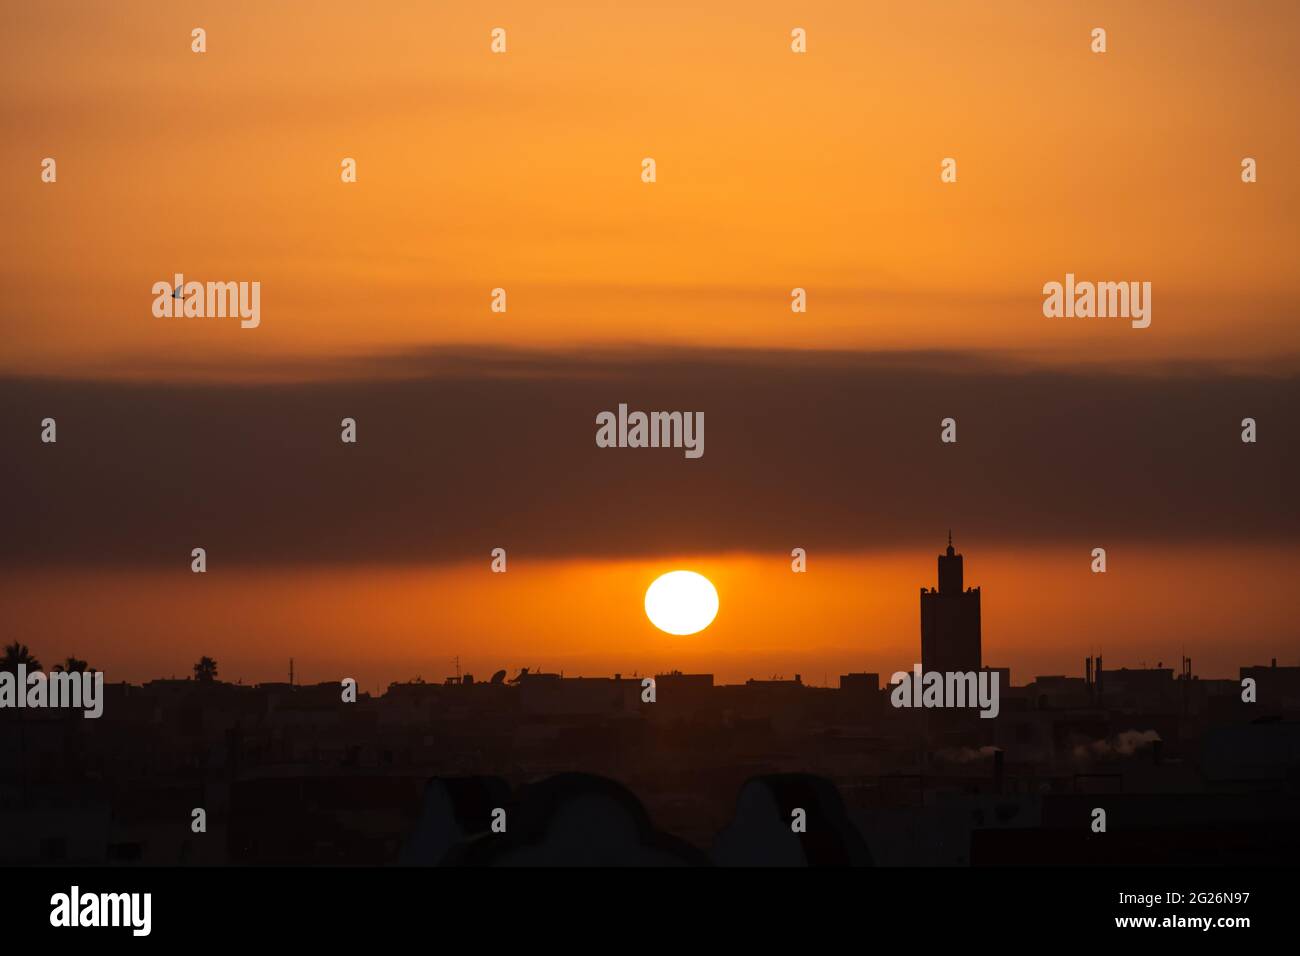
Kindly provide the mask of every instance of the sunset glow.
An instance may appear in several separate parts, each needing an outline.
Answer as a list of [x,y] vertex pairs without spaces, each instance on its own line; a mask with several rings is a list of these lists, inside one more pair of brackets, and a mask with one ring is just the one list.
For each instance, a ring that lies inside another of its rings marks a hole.
[[[0,91],[0,196],[15,227],[0,234],[4,297],[0,408],[12,518],[1,545],[0,593],[12,631],[50,658],[75,652],[122,678],[145,679],[211,652],[244,680],[279,678],[293,655],[302,674],[354,667],[370,682],[452,673],[457,655],[482,671],[533,664],[595,672],[689,665],[740,680],[759,672],[825,674],[908,663],[935,551],[955,526],[984,599],[987,652],[1016,671],[1070,672],[1103,637],[1115,661],[1176,660],[1183,646],[1216,675],[1277,654],[1292,612],[1279,570],[1298,563],[1291,485],[1300,298],[1292,252],[1300,193],[1285,163],[1300,151],[1300,90],[1287,75],[1300,8],[1268,3],[1257,19],[1175,2],[1106,5],[1103,18],[1116,42],[1103,58],[1088,51],[1089,12],[1041,3],[825,4],[799,13],[810,50],[790,53],[791,8],[781,2],[542,6],[504,0],[486,21],[473,7],[400,3],[371,18],[347,2],[312,3],[310,30],[293,4],[128,3],[108,14],[65,1],[16,6],[7,14]],[[1069,275],[1150,280],[1155,304],[1152,325],[1043,317],[1042,285]],[[671,566],[697,568],[726,596],[726,612],[690,641],[671,641],[641,613],[645,583]],[[595,415],[620,406],[708,413],[708,453],[594,447]],[[175,278],[260,282],[260,323],[154,315],[152,287]],[[44,417],[58,417],[59,445],[32,448]],[[508,22],[511,53],[492,56],[487,30]],[[941,448],[937,423],[956,414],[961,443]],[[1261,443],[1243,447],[1237,422],[1257,417]],[[1108,547],[1108,575],[1089,575],[1087,554]],[[210,573],[190,576],[189,553],[207,547]],[[942,186],[939,162],[956,155],[961,179]],[[1258,183],[1239,181],[1242,156],[1259,159]],[[201,22],[212,42],[196,56],[187,37]],[[488,553],[509,551],[509,573],[490,574]],[[342,417],[357,421],[357,445],[339,443]],[[40,181],[43,156],[58,158],[58,183]],[[659,162],[653,187],[637,178],[646,155]],[[807,289],[807,313],[790,313],[791,288]],[[788,554],[807,548],[808,573],[792,574]],[[491,312],[494,288],[509,290],[509,312]],[[342,158],[356,159],[356,182],[339,182]]]

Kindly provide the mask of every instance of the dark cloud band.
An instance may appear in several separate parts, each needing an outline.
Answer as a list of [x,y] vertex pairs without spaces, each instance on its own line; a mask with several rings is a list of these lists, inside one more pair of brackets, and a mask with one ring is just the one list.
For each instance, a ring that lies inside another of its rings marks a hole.
[[[493,351],[438,351],[401,356],[327,383],[232,385],[132,384],[19,379],[0,380],[4,458],[0,481],[6,514],[0,561],[10,566],[188,565],[190,548],[205,546],[211,564],[484,561],[493,546],[509,547],[513,561],[530,556],[616,556],[736,550],[858,550],[935,540],[951,525],[986,541],[1234,540],[1258,542],[1295,537],[1299,379],[1295,374],[1247,375],[1190,367],[1141,373],[1048,369],[948,355],[770,352],[554,354]],[[644,407],[700,409],[708,420],[708,455],[694,461],[671,449],[601,449],[595,443],[595,415],[622,400]],[[1240,421],[1249,415],[1260,423],[1257,444],[1240,442]],[[58,444],[40,444],[40,421],[58,419]],[[958,443],[940,444],[940,420],[956,418]],[[357,420],[357,444],[340,442],[340,420]]]

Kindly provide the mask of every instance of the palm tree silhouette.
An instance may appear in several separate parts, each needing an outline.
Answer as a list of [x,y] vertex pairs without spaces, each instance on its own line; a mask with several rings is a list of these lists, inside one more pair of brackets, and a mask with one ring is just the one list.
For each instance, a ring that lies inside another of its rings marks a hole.
[[82,673],[88,670],[88,663],[84,660],[79,659],[74,656],[68,656],[62,664],[58,664],[54,666],[53,670],[58,671],[64,671],[72,673]]
[[[42,669],[40,662],[31,653],[27,646],[15,640],[12,644],[5,646],[3,657],[0,657],[0,670],[16,673],[19,665],[26,665],[27,671],[38,671]],[[17,716],[19,743],[19,794],[20,806],[25,808],[28,803],[28,789],[24,715],[24,710],[18,709]],[[19,686],[16,693],[25,694],[27,689]]]
[[193,667],[195,679],[199,681],[211,682],[215,680],[218,670],[217,662],[213,659],[207,656],[203,656]]
[[15,672],[20,664],[26,665],[28,671],[42,670],[40,662],[30,652],[29,648],[25,644],[15,641],[4,648],[4,655],[0,660],[0,670]]

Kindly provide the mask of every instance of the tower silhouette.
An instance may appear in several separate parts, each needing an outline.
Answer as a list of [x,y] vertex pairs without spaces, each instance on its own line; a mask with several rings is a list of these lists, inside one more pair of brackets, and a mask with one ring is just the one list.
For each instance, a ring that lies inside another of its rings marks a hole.
[[921,652],[923,671],[978,671],[982,664],[980,611],[980,588],[963,588],[963,556],[955,552],[950,531],[947,552],[938,556],[938,587],[934,589],[921,588]]

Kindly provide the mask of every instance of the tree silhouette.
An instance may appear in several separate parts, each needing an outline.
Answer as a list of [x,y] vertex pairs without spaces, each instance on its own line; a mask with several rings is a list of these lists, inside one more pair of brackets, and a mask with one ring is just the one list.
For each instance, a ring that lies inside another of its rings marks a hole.
[[16,641],[5,647],[3,656],[0,660],[0,670],[16,672],[18,665],[23,664],[30,670],[42,670],[41,664],[30,652],[29,648],[25,644]]
[[[0,657],[0,670],[16,673],[19,665],[25,665],[30,670],[41,670],[41,664],[31,653],[27,646],[15,640],[12,644],[5,646],[3,657]],[[28,804],[28,788],[24,712],[19,708],[17,718],[19,737],[19,798],[20,806],[25,808]],[[21,694],[26,693],[26,688],[18,688],[17,692]]]
[[82,673],[88,670],[88,663],[84,660],[79,659],[74,656],[68,656],[62,664],[57,664],[53,669],[56,671],[64,671],[72,673]]
[[218,672],[218,666],[215,660],[207,656],[203,656],[193,667],[195,679],[199,681],[211,682],[215,680]]

